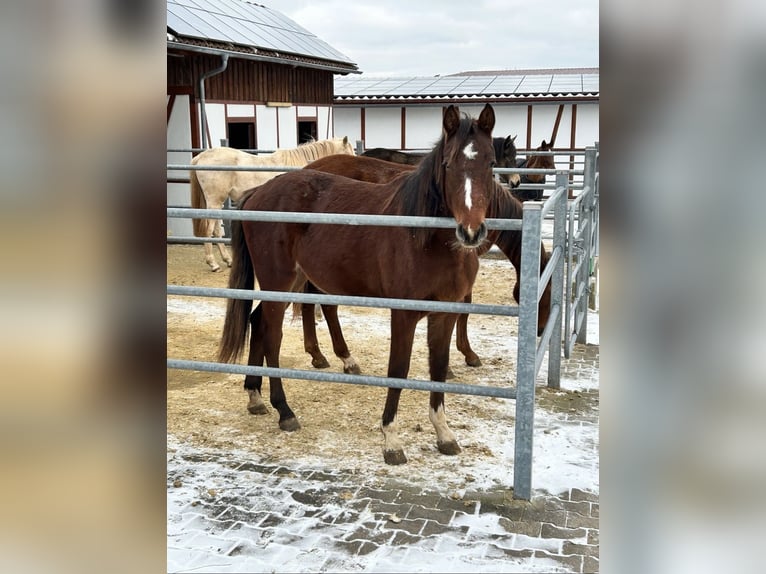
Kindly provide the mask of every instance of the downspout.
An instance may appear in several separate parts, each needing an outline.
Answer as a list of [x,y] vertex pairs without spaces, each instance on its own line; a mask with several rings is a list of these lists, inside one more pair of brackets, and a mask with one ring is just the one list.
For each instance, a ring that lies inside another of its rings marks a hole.
[[200,118],[201,124],[200,128],[201,136],[201,148],[207,148],[207,121],[205,105],[205,89],[204,84],[205,80],[226,70],[227,69],[229,54],[221,54],[221,64],[219,67],[205,73],[199,78],[199,89],[201,112]]

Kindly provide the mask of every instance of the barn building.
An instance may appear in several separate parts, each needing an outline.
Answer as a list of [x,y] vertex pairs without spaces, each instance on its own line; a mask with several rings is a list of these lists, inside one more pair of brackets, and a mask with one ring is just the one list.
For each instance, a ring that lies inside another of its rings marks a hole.
[[383,147],[407,150],[418,150],[432,147],[437,136],[443,108],[454,103],[470,115],[477,116],[486,102],[492,103],[496,116],[495,135],[517,135],[516,146],[520,149],[532,149],[540,145],[541,141],[554,142],[554,150],[580,150],[598,141],[599,119],[599,68],[575,68],[571,69],[541,69],[463,72],[447,76],[395,78],[370,78],[362,76],[336,77],[334,103],[335,132],[356,140],[364,140],[366,148]]
[[[196,3],[190,0],[167,0],[167,150],[185,150],[218,146],[225,139],[232,148],[269,150],[294,147],[305,141],[333,137],[333,81],[336,74],[360,74],[356,64],[310,32],[275,10],[244,0],[217,0],[213,3]],[[188,173],[170,173],[168,177],[168,205],[189,205]],[[175,235],[191,235],[191,222],[183,219],[168,219],[168,230]],[[176,152],[168,151],[167,163],[187,164],[192,156],[191,151]]]

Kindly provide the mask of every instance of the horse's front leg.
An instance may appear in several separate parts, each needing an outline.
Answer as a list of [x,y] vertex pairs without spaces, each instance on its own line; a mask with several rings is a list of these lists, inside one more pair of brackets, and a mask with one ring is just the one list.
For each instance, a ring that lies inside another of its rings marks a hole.
[[[418,312],[398,310],[391,310],[391,343],[388,370],[388,377],[406,378],[408,374],[415,330],[418,321],[422,314]],[[395,421],[402,388],[389,388],[387,394],[381,425],[381,429],[384,436],[384,460],[387,464],[396,465],[403,464],[407,462],[403,447],[403,443],[399,437]]]
[[[468,314],[460,314],[457,319],[456,345],[458,350],[464,355],[466,364],[472,367],[477,367],[482,365],[481,360],[471,347],[467,332],[467,326]],[[472,299],[472,295],[469,293],[464,300],[465,303],[471,303]]]
[[[455,314],[441,313],[435,313],[428,316],[428,332],[429,366],[432,381],[445,381],[449,363],[449,352],[452,333],[457,318]],[[434,426],[437,436],[437,448],[442,454],[451,455],[458,454],[461,450],[453,433],[447,423],[444,405],[444,392],[430,392],[430,401],[429,418]]]

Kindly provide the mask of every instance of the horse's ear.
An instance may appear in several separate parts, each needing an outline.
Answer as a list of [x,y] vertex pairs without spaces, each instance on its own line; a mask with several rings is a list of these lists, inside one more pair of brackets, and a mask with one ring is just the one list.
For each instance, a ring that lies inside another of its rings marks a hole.
[[478,122],[478,126],[484,131],[491,134],[491,132],[494,127],[495,123],[495,114],[493,108],[488,102],[483,109],[479,117]]
[[343,141],[343,145],[347,145],[348,143],[348,136],[344,136]]
[[517,139],[517,134],[516,136],[515,134],[511,140],[513,142],[515,142],[516,137]]
[[444,115],[443,122],[443,127],[447,135],[448,136],[452,136],[457,130],[460,122],[459,111],[457,107],[451,104],[447,109]]
[[541,146],[542,148],[546,148],[549,144],[547,144],[546,140],[542,140]]

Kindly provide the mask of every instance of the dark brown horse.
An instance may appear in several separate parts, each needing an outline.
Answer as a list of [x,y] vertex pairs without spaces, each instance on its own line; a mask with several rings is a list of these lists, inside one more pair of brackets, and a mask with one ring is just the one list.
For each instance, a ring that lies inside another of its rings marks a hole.
[[[372,148],[361,154],[364,157],[368,157],[405,165],[417,165],[423,158],[425,154],[418,152],[405,152],[384,148]],[[497,137],[493,138],[493,147],[495,151],[495,157],[496,167],[503,168],[508,168],[517,167],[516,162],[516,153],[515,140],[517,136],[510,136],[504,137]],[[518,174],[499,174],[500,181],[515,188],[520,184],[520,178]]]
[[[516,167],[524,168],[555,169],[555,165],[554,156],[547,154],[529,154],[527,158],[520,158],[516,160]],[[542,200],[544,188],[511,189],[514,196],[521,201],[536,200]],[[520,180],[520,184],[546,184],[546,174],[522,174]],[[540,146],[535,151],[551,152],[553,145],[543,140]]]
[[[366,157],[337,154],[318,159],[304,168],[341,175],[362,181],[377,183],[387,182],[405,172],[413,171],[414,167]],[[489,231],[487,241],[477,250],[480,255],[486,253],[492,244],[496,244],[514,266],[517,279],[513,294],[515,301],[519,303],[519,284],[521,261],[521,231]],[[351,355],[341,329],[335,305],[321,305],[330,334],[334,352],[343,362],[344,372],[357,374],[361,372],[357,362]],[[319,347],[312,310],[314,305],[297,305],[296,309],[301,309],[305,351],[312,356],[312,365],[317,368],[329,368],[329,363]],[[487,211],[487,218],[521,219],[523,205],[503,188],[498,186]],[[456,346],[469,366],[481,366],[481,360],[471,347],[467,332],[468,314],[460,314],[457,320]],[[540,301],[538,311],[538,335],[542,332],[550,314],[550,302],[551,288],[549,283]],[[550,255],[541,243],[541,270],[545,268]],[[311,293],[320,292],[309,283],[305,283],[305,291]],[[464,302],[472,302],[470,293]]]
[[[249,192],[241,201],[240,210],[451,217],[456,221],[454,229],[234,221],[232,227],[232,247],[234,258],[228,286],[235,289],[253,289],[256,280],[263,291],[290,291],[301,273],[321,291],[333,294],[460,302],[471,292],[479,266],[477,251],[487,237],[486,212],[496,193],[492,171],[494,160],[491,132],[496,119],[491,105],[485,105],[478,119],[461,118],[457,107],[450,105],[443,115],[443,134],[434,148],[411,173],[405,173],[385,184],[373,184],[311,170],[288,172]],[[218,357],[223,362],[236,360],[244,349],[247,332],[251,331],[248,365],[279,367],[283,320],[287,303],[261,301],[252,313],[252,300],[229,299]],[[435,381],[446,381],[450,342],[456,319],[456,314],[392,309],[388,377],[407,378],[416,324],[427,315],[430,378]],[[395,423],[401,388],[389,388],[382,417],[385,462],[393,465],[407,462]],[[436,430],[438,451],[456,455],[461,449],[447,423],[443,392],[430,392],[429,417]],[[279,413],[279,427],[287,432],[301,427],[287,402],[280,377],[270,377],[270,403]],[[262,376],[246,376],[244,385],[249,394],[248,410],[255,415],[267,412],[261,396]]]

